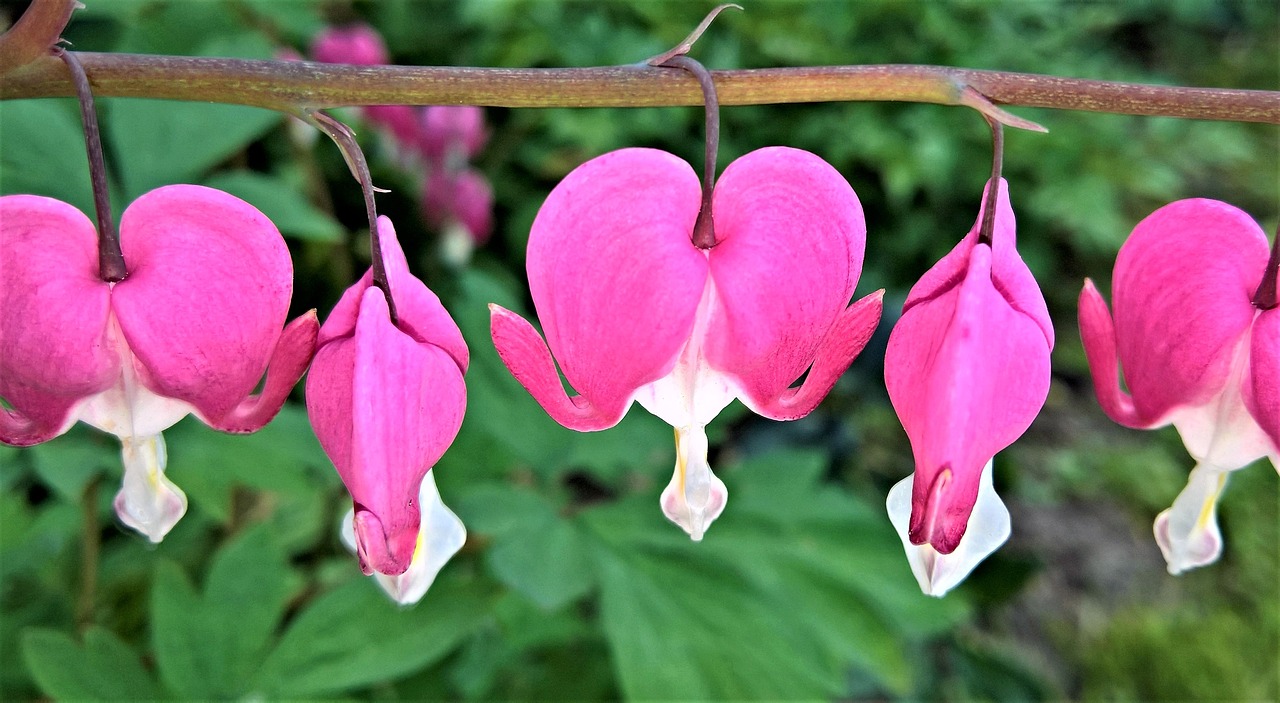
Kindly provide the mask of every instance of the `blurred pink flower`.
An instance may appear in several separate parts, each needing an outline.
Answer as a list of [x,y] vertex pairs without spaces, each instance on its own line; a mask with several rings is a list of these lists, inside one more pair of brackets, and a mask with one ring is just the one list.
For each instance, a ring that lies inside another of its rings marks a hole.
[[885,379],[890,398],[912,444],[915,473],[894,486],[888,497],[888,510],[922,590],[939,597],[963,580],[972,569],[1009,537],[1010,516],[991,485],[993,455],[1015,441],[1033,421],[1047,398],[1054,333],[1041,292],[1015,247],[1015,222],[1004,180],[1000,180],[991,245],[978,242],[982,213],[966,237],[913,287],[889,339],[885,362]]
[[483,109],[476,106],[428,106],[421,112],[421,140],[422,152],[428,163],[447,168],[452,167],[456,168],[473,158],[483,147],[487,139]]
[[[282,329],[290,303],[293,270],[287,248],[275,226],[251,205],[220,191],[190,184],[163,187],[141,196],[123,212],[119,238],[129,276],[116,284],[99,279],[97,237],[93,223],[73,206],[48,198],[23,195],[0,197],[0,394],[13,409],[0,408],[0,441],[29,446],[62,434],[78,419],[121,438],[125,477],[114,504],[122,522],[158,543],[186,511],[186,496],[165,477],[166,454],[161,432],[191,412],[216,430],[251,433],[266,424],[277,412],[311,360],[318,324],[312,311]],[[251,395],[265,370],[268,374],[261,394]]]
[[[531,294],[546,335],[546,343],[525,319],[492,304],[491,331],[497,350],[515,377],[559,424],[580,431],[602,430],[618,423],[634,400],[676,429],[677,457],[674,476],[660,499],[663,512],[697,541],[724,507],[728,491],[708,467],[705,425],[736,397],[760,415],[779,420],[799,419],[817,406],[870,337],[879,320],[881,292],[847,307],[862,268],[865,232],[861,206],[846,180],[821,158],[801,150],[777,146],[752,152],[729,165],[714,190],[715,247],[705,251],[690,241],[701,202],[700,181],[686,162],[664,151],[634,148],[607,153],[578,167],[555,187],[538,213],[529,238],[527,265]],[[554,362],[581,396],[567,396]],[[802,386],[788,387],[808,370]]]
[[[354,540],[363,572],[395,576],[414,569],[419,578],[434,578],[435,571],[415,567],[420,561],[440,558],[423,545],[461,543],[464,532],[457,519],[439,521],[441,534],[420,537],[424,511],[431,509],[420,497],[425,477],[456,436],[465,412],[466,394],[463,377],[468,364],[468,350],[458,328],[434,294],[410,272],[390,221],[383,216],[378,222],[387,275],[400,322],[393,325],[383,291],[372,285],[372,271],[347,290],[320,330],[316,356],[306,384],[306,404],[315,433],[352,496]],[[416,591],[412,583],[399,583],[397,594]]]
[[480,172],[469,168],[461,171],[429,170],[423,194],[423,214],[429,226],[439,229],[446,229],[455,224],[461,226],[473,244],[480,245],[487,241],[491,234],[493,223],[493,192],[487,180]]
[[[1097,289],[1087,280],[1080,297],[1080,328],[1099,403],[1110,418],[1127,427],[1147,429],[1173,424],[1197,464],[1180,496],[1155,521],[1154,532],[1172,574],[1217,561],[1223,544],[1216,520],[1216,506],[1230,472],[1266,456],[1280,469],[1280,310],[1256,307],[1253,298],[1268,266],[1267,236],[1247,214],[1223,202],[1193,198],[1165,205],[1140,222],[1118,253],[1113,280],[1114,321]],[[1120,387],[1116,368],[1122,367],[1128,395]]]
[[369,24],[356,23],[340,27],[327,27],[313,39],[310,49],[311,57],[320,62],[371,66],[388,64],[390,56],[384,41],[379,32]]

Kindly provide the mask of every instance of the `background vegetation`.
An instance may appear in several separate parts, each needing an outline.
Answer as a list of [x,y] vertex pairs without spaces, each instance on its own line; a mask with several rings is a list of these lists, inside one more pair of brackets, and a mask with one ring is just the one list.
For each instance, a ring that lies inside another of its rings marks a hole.
[[[118,526],[109,505],[121,472],[115,439],[82,427],[34,449],[0,448],[0,697],[308,697],[498,699],[514,698],[1274,699],[1279,695],[1280,569],[1276,471],[1261,463],[1234,476],[1220,512],[1227,548],[1220,564],[1175,579],[1165,573],[1149,524],[1180,490],[1191,463],[1172,429],[1145,434],[1114,427],[1095,406],[1076,327],[1075,300],[1085,275],[1107,288],[1114,255],[1135,222],[1163,203],[1188,196],[1218,197],[1248,210],[1274,233],[1280,208],[1280,132],[1275,127],[1015,109],[1050,128],[1050,134],[1009,133],[1005,170],[1019,220],[1020,249],[1041,283],[1059,334],[1048,406],[1024,438],[997,458],[997,484],[1014,514],[1014,538],[945,601],[920,596],[882,506],[889,486],[912,470],[909,446],[882,389],[883,346],[909,286],[971,226],[989,166],[988,131],[972,111],[933,105],[846,104],[726,108],[720,165],[761,145],[784,144],[816,151],[852,182],[868,214],[868,258],[858,295],[886,287],[886,317],[877,337],[816,413],[792,424],[764,421],[735,404],[713,424],[714,460],[734,498],[703,544],[692,544],[659,513],[656,499],[674,461],[670,430],[638,407],[613,431],[580,436],[554,424],[507,374],[488,341],[486,302],[528,311],[522,256],[531,219],[554,182],[583,160],[619,146],[658,146],[696,162],[701,158],[701,111],[692,108],[487,110],[493,136],[478,163],[496,190],[496,234],[467,267],[448,267],[418,212],[422,176],[350,110],[373,161],[381,211],[395,222],[416,272],[443,297],[472,347],[468,415],[458,440],[436,469],[443,496],[469,527],[469,541],[418,606],[398,611],[360,571],[337,537],[346,498],[296,399],[259,435],[226,437],[188,420],[169,432],[170,475],[190,496],[189,514],[158,547]],[[1269,1],[756,2],[721,18],[693,51],[710,68],[869,63],[928,63],[1099,78],[1264,89],[1280,88],[1279,6]],[[673,45],[704,15],[707,2],[433,2],[323,3],[277,0],[87,2],[66,33],[77,49],[268,57],[282,47],[305,48],[325,25],[360,18],[380,29],[400,64],[578,67],[635,62]],[[323,315],[367,264],[367,232],[359,192],[331,144],[299,142],[281,115],[248,108],[135,100],[100,100],[118,210],[144,191],[171,182],[209,183],[243,196],[271,216],[289,239],[295,262],[294,314],[316,306]],[[92,212],[78,116],[69,100],[0,103],[0,191],[55,195]],[[23,3],[3,3],[12,19]]]

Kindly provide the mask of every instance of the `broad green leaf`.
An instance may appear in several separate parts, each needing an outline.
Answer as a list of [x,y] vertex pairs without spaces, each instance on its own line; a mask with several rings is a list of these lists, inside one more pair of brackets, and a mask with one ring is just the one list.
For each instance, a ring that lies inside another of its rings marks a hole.
[[71,204],[91,218],[94,211],[94,200],[90,181],[83,133],[78,110],[73,100],[0,100],[0,195],[33,194],[55,198]]
[[118,476],[121,472],[120,444],[116,438],[78,423],[66,433],[55,440],[31,447],[30,450],[36,474],[64,500],[73,503],[79,502],[88,483],[105,470],[111,475]]
[[343,693],[375,682],[402,677],[445,657],[484,621],[492,598],[472,580],[451,575],[447,568],[420,604],[407,608],[396,607],[370,579],[359,578],[317,598],[295,619],[266,660],[253,685],[253,692],[271,697],[300,698]]
[[258,668],[297,579],[286,566],[283,554],[262,525],[249,530],[216,552],[202,594],[198,594],[175,564],[163,564],[158,568],[152,594],[152,627],[157,660],[162,678],[170,688],[187,697],[230,697],[244,694],[250,677]]
[[85,633],[83,647],[64,633],[48,629],[34,628],[27,630],[22,639],[22,654],[31,674],[45,694],[59,700],[122,699],[144,700],[166,697],[143,667],[137,654],[111,631],[93,626]]
[[[110,141],[129,201],[154,188],[169,184],[197,182],[208,171],[265,134],[282,121],[282,115],[270,110],[234,105],[140,99],[119,99],[112,102],[110,118],[103,132]],[[211,42],[203,46],[202,55],[262,58],[271,56],[271,46],[253,35],[242,39]]]
[[256,207],[274,223],[284,236],[308,241],[337,242],[342,240],[345,230],[332,216],[321,211],[311,204],[305,196],[295,188],[279,178],[249,171],[231,171],[216,174],[205,180],[204,185],[224,191],[236,196]]

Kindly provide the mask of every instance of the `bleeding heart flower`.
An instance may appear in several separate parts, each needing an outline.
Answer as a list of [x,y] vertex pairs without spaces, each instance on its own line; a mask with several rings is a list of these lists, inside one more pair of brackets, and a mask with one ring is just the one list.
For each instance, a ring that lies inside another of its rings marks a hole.
[[[492,304],[491,330],[497,350],[513,374],[558,423],[579,431],[602,430],[618,423],[634,400],[676,429],[677,458],[673,479],[660,498],[664,513],[698,541],[726,504],[727,488],[708,468],[705,425],[736,397],[763,416],[785,421],[805,416],[822,400],[870,337],[880,317],[881,291],[847,308],[864,260],[865,229],[860,204],[846,180],[820,157],[797,149],[774,147],[753,152],[730,164],[714,189],[715,248],[701,250],[690,241],[702,200],[699,180],[687,162],[663,151],[634,148],[607,153],[578,167],[554,188],[534,220],[528,246],[527,267],[532,298],[546,334],[546,343],[525,319]],[[569,398],[561,384],[554,361],[580,395]],[[788,387],[808,369],[808,376],[799,388]]]
[[902,539],[913,570],[924,592],[939,597],[963,580],[974,567],[1009,537],[1009,514],[991,486],[991,458],[1026,431],[1046,400],[1050,381],[1050,356],[1054,334],[1042,293],[1016,250],[1014,215],[1009,203],[1006,183],[1001,178],[990,245],[979,240],[982,213],[966,237],[911,289],[902,316],[890,335],[885,362],[885,379],[890,398],[912,444],[916,472],[893,487],[887,500],[890,516]]
[[[199,186],[175,184],[142,195],[123,212],[119,240],[129,275],[114,284],[99,279],[97,235],[91,220],[69,204],[43,197],[21,195],[0,197],[0,394],[13,409],[0,408],[0,442],[30,446],[60,435],[79,419],[121,438],[125,468],[123,485],[114,502],[122,522],[158,543],[186,511],[186,496],[165,477],[166,455],[162,432],[190,412],[215,429],[227,432],[254,432],[274,417],[311,359],[318,326],[314,311],[299,317],[281,331],[290,303],[293,270],[287,249],[276,227],[253,206],[223,192]],[[268,375],[261,394],[251,395],[265,369]]]
[[[1229,472],[1267,456],[1280,469],[1280,311],[1254,303],[1265,272],[1274,279],[1276,262],[1268,273],[1268,238],[1247,214],[1224,202],[1190,198],[1161,207],[1138,224],[1118,253],[1113,280],[1114,321],[1093,283],[1087,280],[1080,298],[1080,328],[1098,399],[1107,416],[1127,427],[1147,429],[1173,424],[1197,464],[1180,496],[1155,521],[1154,532],[1171,574],[1217,561],[1223,544],[1214,513]],[[1129,394],[1120,389],[1116,366],[1122,367]]]
[[[354,539],[363,572],[396,576],[416,569],[397,589],[401,597],[415,590],[422,578],[434,578],[434,569],[416,566],[440,557],[436,545],[460,543],[465,534],[459,521],[440,518],[420,492],[428,490],[423,478],[452,442],[462,423],[467,398],[463,378],[468,362],[468,351],[459,329],[433,293],[410,272],[390,221],[382,216],[377,222],[391,295],[397,307],[398,324],[391,321],[385,295],[372,282],[372,270],[345,293],[320,330],[317,353],[306,385],[307,408],[315,433],[352,496]],[[421,537],[424,517],[433,533]]]
[[[486,178],[478,171],[470,169],[454,172],[441,169],[432,169],[428,174],[423,195],[423,215],[429,226],[443,231],[446,237],[460,235],[470,247],[482,244],[491,236],[493,224],[493,191]],[[455,247],[459,247],[460,243],[451,243]]]

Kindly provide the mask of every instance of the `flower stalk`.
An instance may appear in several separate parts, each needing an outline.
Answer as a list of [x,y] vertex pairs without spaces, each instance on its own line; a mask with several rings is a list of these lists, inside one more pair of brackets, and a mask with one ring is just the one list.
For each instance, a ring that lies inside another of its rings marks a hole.
[[1277,279],[1280,274],[1280,227],[1278,227],[1276,235],[1273,241],[1267,264],[1261,281],[1252,300],[1254,306],[1261,310],[1268,310],[1276,308],[1280,303],[1278,292]]

